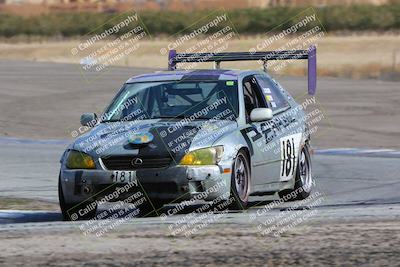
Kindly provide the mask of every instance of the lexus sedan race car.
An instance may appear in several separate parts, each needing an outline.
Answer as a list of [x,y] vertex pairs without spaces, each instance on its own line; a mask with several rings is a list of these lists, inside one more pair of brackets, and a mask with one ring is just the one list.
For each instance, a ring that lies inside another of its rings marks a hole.
[[135,206],[144,213],[156,213],[165,204],[192,200],[219,201],[226,203],[220,208],[243,209],[247,207],[250,196],[279,195],[289,194],[294,199],[304,199],[309,195],[313,184],[311,171],[310,136],[306,125],[304,109],[278,83],[263,71],[248,71],[213,69],[209,70],[175,70],[177,63],[215,61],[218,68],[220,61],[309,59],[309,94],[315,94],[315,46],[308,50],[278,51],[249,53],[181,54],[171,51],[169,57],[169,71],[146,74],[130,78],[123,86],[100,118],[93,113],[82,114],[81,123],[87,131],[68,146],[61,158],[61,168],[59,178],[59,202],[65,220],[89,219],[95,217],[98,204],[122,200]]

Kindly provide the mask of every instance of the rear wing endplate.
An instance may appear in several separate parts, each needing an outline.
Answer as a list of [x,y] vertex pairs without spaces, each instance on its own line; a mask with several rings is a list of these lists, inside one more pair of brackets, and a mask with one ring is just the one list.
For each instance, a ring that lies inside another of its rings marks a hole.
[[177,63],[204,62],[214,62],[216,68],[219,68],[220,62],[227,61],[247,61],[260,60],[264,62],[264,70],[266,70],[266,62],[269,60],[285,60],[308,59],[308,94],[314,95],[316,91],[316,80],[317,76],[316,59],[316,46],[312,45],[308,50],[294,50],[278,51],[256,52],[235,52],[213,53],[183,53],[179,54],[174,50],[169,50],[168,70],[175,70]]

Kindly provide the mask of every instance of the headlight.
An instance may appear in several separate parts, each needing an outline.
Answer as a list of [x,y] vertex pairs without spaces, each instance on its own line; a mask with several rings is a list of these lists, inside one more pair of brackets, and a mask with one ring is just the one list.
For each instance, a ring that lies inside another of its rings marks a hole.
[[190,152],[184,156],[181,160],[179,164],[182,165],[213,165],[217,164],[220,160],[222,156],[223,152],[223,147],[221,146],[217,146],[219,147],[212,147],[208,148],[200,149]]
[[66,163],[66,167],[70,169],[95,169],[95,163],[91,156],[88,155],[82,152],[71,150],[68,155],[68,157]]

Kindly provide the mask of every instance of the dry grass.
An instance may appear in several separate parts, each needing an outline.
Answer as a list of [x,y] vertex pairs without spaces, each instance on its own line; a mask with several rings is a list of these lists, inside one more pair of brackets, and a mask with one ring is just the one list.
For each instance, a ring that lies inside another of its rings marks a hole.
[[[367,36],[326,36],[318,41],[318,70],[320,76],[343,77],[356,79],[363,78],[382,78],[397,79],[400,75],[400,35],[372,35]],[[71,49],[79,44],[79,40],[74,41],[56,42],[9,43],[0,43],[0,59],[19,59],[56,62],[78,63],[83,56],[72,56]],[[138,67],[159,68],[165,68],[167,63],[166,56],[160,53],[160,48],[166,48],[172,40],[165,38],[140,41],[140,49],[116,62],[115,65]],[[247,51],[255,45],[263,41],[262,36],[247,36],[228,41],[226,51]],[[299,61],[290,64],[276,73],[294,75],[304,75],[306,66],[306,61]],[[256,62],[245,62],[243,63],[223,63],[221,67],[234,68],[261,68]],[[178,52],[194,46],[198,40],[186,42],[178,48]],[[283,40],[270,47],[270,49],[278,48],[289,40]],[[98,49],[106,43],[97,43],[93,49]],[[397,59],[396,68],[393,68],[395,52]],[[209,67],[211,64],[202,64],[197,67]]]
[[7,198],[1,197],[0,200],[0,210],[6,209],[19,210],[59,210],[59,208],[58,203],[52,203],[39,200],[26,199],[20,198]]

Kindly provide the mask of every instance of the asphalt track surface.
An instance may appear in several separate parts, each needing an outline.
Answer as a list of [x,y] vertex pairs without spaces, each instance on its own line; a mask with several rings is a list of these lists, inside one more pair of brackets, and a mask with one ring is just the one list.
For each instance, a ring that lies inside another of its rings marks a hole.
[[[100,75],[88,73],[81,75],[78,65],[20,61],[0,61],[1,71],[0,102],[2,117],[0,121],[0,128],[2,135],[17,135],[22,138],[0,137],[0,196],[35,199],[57,202],[57,180],[59,168],[58,161],[68,141],[61,139],[70,136],[71,131],[77,128],[80,113],[90,111],[100,111],[107,104],[123,82],[130,77],[151,70],[117,67]],[[327,119],[321,123],[321,135],[314,138],[314,145],[326,147],[398,147],[398,125],[391,123],[398,118],[397,105],[394,101],[398,98],[398,83],[371,81],[355,81],[336,79],[321,79],[318,83],[318,99],[327,111]],[[400,160],[398,152],[386,150],[367,150],[347,149],[331,150],[318,150],[314,157],[313,170],[316,182],[316,190],[325,196],[319,207],[351,210],[351,207],[361,207],[396,206],[400,201]],[[13,213],[2,211],[0,215],[0,223],[60,220],[59,213],[37,212]],[[304,94],[305,79],[295,78],[284,78],[279,80],[296,95]],[[254,199],[255,204],[266,199]],[[256,206],[248,212],[257,212]],[[55,140],[48,140],[49,136],[54,136]],[[383,100],[385,109],[380,108]],[[376,94],[376,87],[381,92]]]
[[[0,60],[0,136],[16,137],[28,139],[66,139],[71,138],[71,132],[80,128],[79,119],[81,114],[87,112],[101,113],[111,100],[124,82],[132,76],[153,71],[148,69],[121,67],[113,67],[104,72],[97,74],[81,72],[79,65],[43,62]],[[397,139],[400,135],[400,129],[399,125],[400,115],[398,111],[400,95],[399,83],[375,80],[352,80],[337,78],[319,78],[317,83],[316,105],[310,109],[319,108],[325,116],[318,124],[318,130],[313,136],[313,145],[318,148],[392,148],[400,151],[400,143]],[[306,94],[307,81],[305,77],[275,77],[296,99],[300,104]]]
[[[337,149],[335,150],[317,150],[313,158],[313,171],[316,183],[314,192],[318,192],[323,196],[323,200],[315,207],[339,218],[358,215],[378,217],[382,214],[393,217],[400,215],[400,158],[398,152],[382,150],[357,151],[352,153],[345,149]],[[59,159],[65,147],[65,140],[30,140],[6,138],[0,138],[1,149],[0,154],[0,171],[2,178],[0,189],[1,196],[45,200],[51,202],[57,202],[57,183],[59,168]],[[4,224],[38,222],[60,221],[60,212],[36,211],[4,211],[0,212],[0,224],[7,228]],[[265,204],[270,203],[271,199],[261,198],[252,198],[252,203],[256,205],[250,209],[247,213],[255,213],[263,208]],[[234,212],[230,217],[230,221],[244,222],[250,216]],[[170,216],[168,222],[178,220],[183,215]],[[161,221],[157,218],[148,218],[145,222],[157,223]],[[286,203],[273,208],[276,212],[288,206]],[[55,225],[61,226],[66,222],[59,222]],[[167,210],[174,207],[168,206],[163,209]],[[362,213],[354,213],[355,209]]]
[[[170,226],[177,225],[200,205],[194,205],[168,218],[132,218],[100,239],[92,236],[85,236],[81,230],[82,222],[62,222],[59,210],[0,210],[0,266],[54,266],[58,265],[83,266],[205,266],[290,266],[322,266],[326,265],[349,266],[398,266],[400,202],[400,156],[398,138],[399,134],[398,119],[398,83],[371,81],[355,81],[336,79],[322,79],[318,84],[320,102],[329,118],[321,123],[321,135],[317,135],[313,143],[318,148],[313,158],[313,169],[316,185],[313,191],[319,193],[321,201],[311,208],[298,202],[282,203],[265,213],[265,207],[274,199],[260,198],[251,198],[253,206],[246,212],[229,212],[221,215],[216,220],[193,236],[171,236]],[[71,131],[77,129],[80,113],[92,111],[99,112],[109,101],[124,80],[133,75],[149,71],[126,68],[117,68],[83,85],[76,65],[17,61],[0,61],[0,114],[0,135],[9,137],[0,137],[0,198],[5,197],[36,199],[57,203],[57,183],[59,168],[59,159],[68,141]],[[271,218],[279,217],[283,220],[294,215],[301,216],[303,211],[313,215],[280,236],[262,235],[257,227]],[[298,95],[304,94],[304,88],[296,88],[305,79],[287,78],[282,81]],[[396,149],[355,149],[354,147],[393,148]],[[163,213],[173,210],[174,206],[170,205],[163,208]],[[196,213],[196,219],[206,213]],[[353,147],[350,149],[336,149],[341,147]]]

